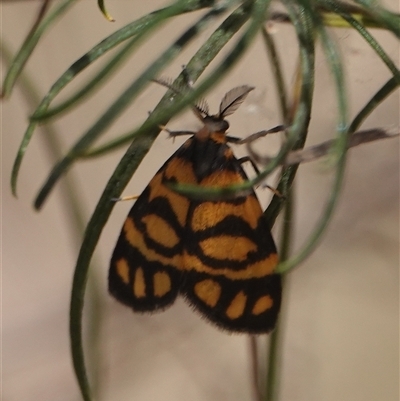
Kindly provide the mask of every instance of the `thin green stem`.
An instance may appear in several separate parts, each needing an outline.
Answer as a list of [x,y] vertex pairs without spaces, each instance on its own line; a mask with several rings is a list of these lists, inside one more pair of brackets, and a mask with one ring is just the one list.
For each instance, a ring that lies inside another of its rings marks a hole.
[[140,94],[145,87],[155,76],[179,55],[188,44],[198,36],[200,32],[208,26],[209,22],[224,12],[226,9],[222,8],[212,10],[204,16],[199,19],[197,23],[177,39],[173,45],[165,51],[120,95],[92,126],[76,143],[71,149],[53,168],[45,183],[40,190],[35,201],[35,208],[40,209],[53,187],[63,174],[69,169],[73,162],[83,154],[93,142],[99,138],[105,131]]
[[[232,38],[242,27],[248,18],[244,7],[240,7],[226,18],[226,19],[211,35],[203,44],[189,63],[187,64],[186,68],[192,80],[196,81],[200,74],[209,64],[219,52]],[[128,143],[141,134],[141,128],[136,128],[104,144],[89,150],[83,154],[81,158],[88,158],[97,157],[116,149]],[[160,121],[153,124],[167,124],[165,118],[171,118],[185,106],[194,101],[185,97],[179,105],[167,110],[164,117],[160,117]],[[197,96],[201,96],[205,91],[200,92],[196,89],[193,93]],[[174,96],[173,92],[168,94],[166,97]],[[155,114],[153,111],[152,116]]]
[[337,131],[338,129],[338,135],[334,151],[337,163],[335,179],[328,201],[321,218],[316,227],[301,250],[292,258],[279,264],[277,271],[281,273],[286,273],[305,259],[315,248],[319,242],[323,233],[327,227],[335,209],[342,185],[345,167],[348,140],[350,135],[347,124],[347,108],[345,92],[345,85],[343,81],[343,75],[342,66],[337,51],[333,42],[320,22],[317,20],[317,27],[328,62],[334,77],[337,91],[338,113],[339,111]]
[[280,107],[280,111],[284,125],[289,126],[288,113],[288,108],[287,93],[283,76],[282,71],[282,67],[276,47],[273,38],[264,27],[262,32],[265,45],[269,58],[276,87]]
[[[101,366],[101,353],[99,349],[99,341],[101,332],[102,318],[101,298],[98,283],[97,276],[93,273],[90,277],[90,289],[88,299],[93,311],[89,316],[87,338],[89,344],[91,344],[89,362],[91,366],[95,367],[93,377],[93,387],[95,393],[99,393],[99,389],[101,384],[99,366]],[[84,200],[80,198],[76,179],[73,174],[68,174],[63,181],[60,187],[61,191],[61,201],[66,215],[71,217],[67,219],[70,234],[76,248],[79,249],[82,237],[85,230],[87,220],[83,211]],[[53,126],[49,124],[42,127],[43,135],[42,137],[50,162],[53,163],[63,154],[61,150],[63,147]],[[39,92],[34,83],[26,73],[22,71],[19,81],[23,96],[30,109],[34,108],[40,99],[38,94]],[[2,46],[2,57],[8,65],[12,61],[11,52],[7,46],[3,41]],[[93,259],[91,266],[95,272],[99,271],[99,263]]]
[[[278,401],[279,397],[283,343],[283,329],[286,319],[287,299],[287,292],[286,277],[282,275],[282,294],[281,311],[275,329],[270,335],[268,345],[268,354],[266,365],[266,378],[265,401]],[[279,251],[281,261],[286,260],[289,256],[291,245],[293,229],[293,188],[291,188],[297,169],[296,165],[282,170],[280,183],[277,189],[288,195],[285,202],[285,213],[283,219],[283,225],[280,252]],[[286,91],[279,61],[272,39],[265,30],[264,36],[276,79],[277,90],[280,102],[280,110],[282,118],[286,125],[291,124],[291,118],[289,110]],[[299,38],[307,38],[311,42],[304,48],[308,50],[304,52],[301,59],[303,70],[303,75],[302,80],[306,79],[306,82],[314,82],[309,76],[305,75],[305,71],[313,71],[313,50],[310,26],[304,19],[299,19],[297,26],[297,33]],[[279,197],[275,196],[272,203],[265,214],[271,226],[275,220],[283,203]],[[312,89],[302,85],[302,91],[299,98],[310,98],[309,109],[309,116],[311,112],[311,98]],[[303,128],[303,133],[299,137],[295,147],[300,149],[304,144],[307,130]],[[293,8],[289,8],[289,12],[293,20],[296,20],[296,13]],[[311,91],[311,93],[307,93],[307,89]]]
[[[293,120],[290,126],[295,130],[297,137],[291,149],[299,149],[303,147],[308,134],[308,126],[311,116],[312,103],[314,86],[315,62],[314,33],[314,29],[312,21],[308,13],[298,9],[289,1],[285,1],[286,6],[291,20],[295,29],[299,43],[300,54],[301,82],[299,100],[294,99],[293,103],[298,104],[293,118],[289,115],[290,111],[288,110],[284,118],[289,121]],[[294,165],[284,169],[277,189],[281,194],[287,194],[294,180],[298,166]],[[272,227],[280,211],[284,205],[285,201],[281,196],[274,195],[274,196],[267,209],[264,213],[269,222]],[[295,126],[297,121],[298,127]]]
[[[256,348],[252,353],[252,363],[254,367],[254,382],[257,387],[256,393],[259,400],[267,400],[270,395],[271,391],[279,386],[278,379],[271,373],[277,372],[276,363],[278,358],[273,358],[278,352],[276,337],[275,333],[279,330],[280,323],[284,317],[281,311],[274,331],[267,337],[268,341],[267,348],[268,351],[267,356],[265,382],[260,380],[257,346],[256,338],[252,337],[252,348]],[[273,38],[264,27],[262,31],[265,46],[271,67],[280,108],[280,112],[282,120],[286,126],[290,126],[290,121],[287,96],[287,92],[284,81],[282,70],[282,65]],[[273,224],[268,220],[271,228]],[[263,382],[263,388],[260,387]],[[261,391],[265,388],[265,391]]]
[[18,77],[21,73],[25,64],[35,48],[41,37],[50,26],[52,24],[68,10],[68,8],[72,6],[76,0],[64,0],[59,3],[55,9],[42,19],[36,27],[36,29],[27,36],[19,51],[15,56],[11,63],[3,83],[3,87],[1,97],[5,97],[9,96],[15,84]]
[[353,0],[357,3],[363,6],[382,26],[391,31],[400,39],[400,15],[391,12],[382,7],[380,2],[376,0]]
[[[207,3],[205,0],[193,0],[185,1],[181,0],[169,7],[151,13],[133,22],[118,30],[95,46],[90,51],[85,54],[66,70],[56,82],[52,86],[50,90],[42,100],[34,113],[35,116],[45,113],[54,98],[80,73],[107,52],[126,40],[145,31],[159,19],[165,17],[165,14],[177,15],[182,13],[194,11],[198,9],[208,7],[212,2]],[[31,121],[28,126],[25,132],[18,150],[14,163],[11,178],[11,186],[13,195],[16,196],[17,188],[17,180],[22,161],[29,145],[31,139],[38,123],[37,121]],[[95,89],[96,85],[88,83],[86,95],[91,90]],[[10,68],[10,75],[12,69],[18,68],[18,65]],[[108,74],[104,73],[102,79]]]
[[366,30],[365,25],[357,20],[350,14],[346,12],[345,7],[339,2],[334,1],[330,0],[318,0],[328,8],[340,15],[342,18],[348,22],[350,26],[354,28],[366,41],[377,54],[379,57],[386,65],[396,79],[400,82],[400,72],[391,58],[387,54],[384,50],[371,34]]
[[[287,314],[287,278],[284,274],[282,277],[282,299],[280,315],[275,328],[270,337],[267,364],[267,376],[265,401],[278,401],[279,397],[280,381],[282,369],[281,367],[282,361],[283,339],[283,332]],[[293,190],[292,188],[288,195],[285,205],[285,212],[283,218],[283,226],[280,250],[280,257],[282,261],[288,260],[292,243],[293,227],[293,210],[294,206],[293,197]]]
[[[87,83],[80,89],[59,105],[55,106],[44,111],[40,110],[34,113],[31,117],[31,121],[43,121],[66,111],[73,107],[77,106],[79,101],[93,93],[95,89],[104,83],[105,79],[117,70],[117,69],[148,36],[154,33],[159,29],[161,25],[166,23],[173,17],[187,11],[181,1],[174,5],[152,13],[152,18],[143,18],[137,21],[135,34],[121,50],[117,52],[105,66]],[[75,76],[81,71],[74,69]]]
[[394,77],[392,77],[385,83],[367,103],[359,112],[353,120],[350,125],[349,131],[353,133],[360,127],[362,123],[374,109],[382,103],[384,99],[388,97],[395,90],[400,86],[400,82]]

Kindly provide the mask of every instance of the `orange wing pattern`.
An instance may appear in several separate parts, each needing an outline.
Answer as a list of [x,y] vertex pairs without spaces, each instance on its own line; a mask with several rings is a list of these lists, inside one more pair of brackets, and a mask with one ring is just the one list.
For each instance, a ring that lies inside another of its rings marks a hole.
[[[273,328],[279,311],[281,286],[280,276],[273,273],[278,260],[275,246],[255,193],[226,201],[194,201],[174,192],[163,183],[167,180],[182,183],[196,183],[203,186],[220,186],[244,182],[246,178],[239,162],[226,144],[215,141],[212,137],[200,143],[193,136],[165,163],[133,206],[126,220],[112,258],[109,279],[110,292],[119,300],[137,311],[153,311],[167,306],[173,302],[179,293],[183,294],[191,304],[207,318],[221,327],[231,331],[268,332]],[[211,163],[204,164],[204,157],[209,158]]]
[[219,116],[205,116],[203,128],[181,146],[178,150],[160,169],[133,206],[126,220],[112,256],[109,274],[109,291],[116,299],[129,306],[135,311],[153,311],[167,307],[181,294],[206,318],[220,327],[229,331],[255,333],[268,333],[275,325],[281,302],[281,278],[275,271],[278,259],[275,245],[260,205],[254,192],[230,200],[212,201],[190,199],[171,190],[165,183],[170,182],[193,184],[205,187],[219,187],[243,183],[247,178],[240,164],[227,144],[226,131],[230,125],[222,118],[234,111],[252,88],[240,87],[228,92],[221,103]]

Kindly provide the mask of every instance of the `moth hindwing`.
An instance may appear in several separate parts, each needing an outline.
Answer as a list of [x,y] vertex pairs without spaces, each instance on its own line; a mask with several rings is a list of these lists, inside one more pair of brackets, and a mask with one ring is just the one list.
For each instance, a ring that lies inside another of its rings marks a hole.
[[243,183],[247,178],[240,161],[236,159],[227,143],[226,132],[229,126],[223,115],[235,111],[252,87],[239,87],[229,91],[221,103],[219,115],[213,116],[206,115],[203,119],[204,126],[184,143],[163,165],[136,201],[128,215],[113,253],[109,273],[109,291],[119,301],[129,306],[135,311],[156,311],[171,305],[180,294],[206,318],[220,327],[232,332],[266,333],[274,329],[281,302],[281,277],[274,272],[278,261],[276,248],[267,222],[254,192],[228,200],[212,201],[190,199],[175,192],[167,186],[166,182],[172,182],[210,187],[219,187]]

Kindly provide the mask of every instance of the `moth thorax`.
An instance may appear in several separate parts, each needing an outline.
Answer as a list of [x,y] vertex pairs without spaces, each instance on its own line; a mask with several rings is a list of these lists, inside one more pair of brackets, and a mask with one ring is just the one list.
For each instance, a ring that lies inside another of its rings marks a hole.
[[224,132],[228,130],[229,126],[229,125],[228,121],[216,116],[206,116],[203,121],[209,132]]

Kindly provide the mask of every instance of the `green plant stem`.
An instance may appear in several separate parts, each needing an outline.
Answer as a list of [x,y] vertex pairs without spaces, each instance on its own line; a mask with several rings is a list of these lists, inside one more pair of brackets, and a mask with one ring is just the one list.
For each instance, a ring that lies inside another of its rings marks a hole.
[[382,7],[380,2],[376,0],[353,0],[357,3],[363,6],[382,26],[391,31],[396,35],[396,37],[400,38],[400,18],[399,14],[395,14],[387,10]]
[[280,110],[281,117],[284,125],[289,127],[289,114],[288,109],[287,92],[283,76],[282,69],[282,65],[272,36],[268,32],[264,27],[262,31],[265,46],[267,51],[271,66],[277,93],[279,102]]
[[40,21],[35,28],[26,38],[18,53],[15,56],[11,63],[3,83],[2,93],[1,97],[5,97],[9,96],[13,88],[18,77],[21,73],[28,59],[35,48],[41,37],[48,28],[52,24],[68,10],[68,8],[72,6],[76,0],[64,0],[58,4],[57,7]]
[[365,25],[359,21],[355,19],[352,15],[346,12],[344,5],[339,2],[331,0],[319,0],[328,8],[340,15],[344,20],[348,22],[349,26],[354,28],[365,40],[377,54],[379,57],[386,65],[392,73],[395,78],[400,82],[400,73],[394,62],[392,60],[386,53],[380,45],[370,33],[365,29]]
[[[147,30],[160,19],[172,12],[172,15],[194,11],[208,6],[207,1],[201,0],[190,0],[188,1],[179,1],[169,7],[153,12],[121,28],[95,46],[69,67],[52,86],[50,90],[40,102],[33,114],[37,116],[45,113],[53,100],[75,77],[107,52],[126,40]],[[16,196],[17,188],[17,180],[22,161],[35,130],[38,122],[33,119],[29,124],[24,134],[14,162],[11,178],[11,186],[13,195]],[[87,95],[96,88],[96,84],[90,81],[82,92],[75,94],[77,101],[82,95]],[[113,68],[113,66],[107,66],[104,70],[97,75],[102,81]],[[18,62],[18,55],[14,60],[14,64],[10,68],[7,76],[13,74],[13,70],[20,68]],[[26,57],[30,56],[31,52]]]
[[[196,80],[205,67],[210,63],[222,48],[242,27],[248,18],[246,15],[244,7],[240,7],[226,18],[226,19],[211,35],[200,48],[196,54],[187,65],[186,68],[192,79]],[[84,153],[81,158],[90,158],[97,157],[116,149],[130,142],[138,136],[142,134],[142,128],[137,128],[106,143],[97,147],[91,149]],[[165,118],[160,119],[160,122],[155,122],[155,124],[161,124],[165,125],[168,120],[177,112],[181,110],[180,105],[178,107],[171,109],[165,113]],[[182,106],[190,104],[191,100],[189,99],[182,102]],[[203,94],[196,89],[193,93]],[[168,93],[168,95],[175,96]]]
[[[87,337],[88,343],[91,343],[89,361],[90,365],[94,367],[93,372],[93,386],[95,394],[99,393],[101,383],[99,366],[101,366],[100,338],[102,321],[102,311],[100,291],[97,276],[93,273],[90,277],[90,290],[88,299],[93,311],[89,316]],[[78,184],[73,174],[67,174],[60,187],[61,191],[61,202],[66,215],[70,216],[67,222],[72,240],[76,249],[79,249],[81,241],[86,225],[86,219],[83,210],[84,201],[79,197]],[[54,163],[62,154],[61,150],[63,147],[58,138],[59,136],[52,125],[50,124],[42,127],[43,134],[42,138],[49,158],[50,163]],[[39,91],[34,83],[26,73],[22,72],[20,76],[19,84],[24,98],[30,109],[34,108],[40,99],[38,95]],[[12,54],[7,44],[2,41],[2,57],[6,64],[10,64],[12,60]],[[94,259],[91,264],[93,271],[99,271],[99,263]]]
[[[314,41],[315,29],[308,13],[298,9],[289,1],[284,0],[291,20],[295,28],[299,43],[300,55],[301,80],[300,85],[300,95],[296,96],[291,107],[295,109],[293,117],[292,115],[293,111],[286,107],[287,114],[282,116],[284,120],[290,121],[286,142],[291,135],[296,136],[290,149],[299,149],[304,146],[307,136],[309,123],[311,116],[312,103],[314,87],[315,67],[315,54]],[[282,195],[288,193],[296,175],[298,167],[296,164],[283,169],[277,189]],[[269,222],[272,227],[285,202],[284,198],[281,196],[274,195],[267,209],[264,213]],[[289,149],[282,158],[286,158]],[[282,108],[281,113],[285,112]]]
[[[286,319],[286,312],[287,304],[286,300],[287,294],[286,277],[282,275],[282,294],[281,311],[275,329],[269,337],[269,341],[267,347],[266,376],[265,401],[278,401],[279,395],[281,372],[281,364],[283,344],[283,329]],[[290,117],[287,92],[283,77],[281,63],[278,56],[273,39],[264,28],[263,35],[275,79],[277,92],[279,98],[280,112],[282,120],[287,127],[291,124]],[[285,212],[283,220],[283,224],[282,237],[280,249],[280,256],[281,260],[287,259],[290,251],[292,235],[293,217],[293,190],[290,183],[290,187],[286,185],[283,193],[287,194],[287,200],[285,203]],[[296,169],[283,169],[281,176],[281,183],[288,184],[289,180],[284,180],[284,176],[290,174],[294,177],[296,173]],[[267,218],[275,220],[276,216],[270,214]],[[278,214],[278,208],[274,211]],[[273,222],[269,220],[272,227]]]
[[[48,109],[35,112],[31,117],[31,121],[37,121],[41,122],[47,119],[67,111],[73,107],[76,107],[83,98],[94,93],[94,89],[98,87],[120,66],[149,35],[155,33],[158,28],[163,24],[167,23],[172,17],[188,12],[188,7],[183,1],[179,1],[175,4],[152,13],[150,16],[146,16],[138,20],[135,25],[136,29],[131,31],[131,38],[126,45],[121,48],[101,70],[80,89],[60,104]],[[82,71],[80,68],[74,68],[76,62],[70,68],[72,74],[75,76]],[[92,56],[88,56],[93,53],[93,49],[80,59],[93,58],[92,63],[97,59]],[[99,48],[104,47],[104,42],[100,42]],[[109,44],[107,50],[111,49]],[[116,43],[116,37],[113,42]],[[53,93],[52,98],[56,94]]]
[[[267,363],[267,376],[265,401],[278,401],[279,399],[280,380],[282,375],[282,370],[281,366],[282,362],[283,338],[283,332],[287,314],[287,295],[288,293],[287,278],[284,274],[282,277],[282,301],[280,314],[275,328],[270,337],[269,348]],[[289,256],[292,242],[293,226],[293,209],[294,205],[293,198],[293,187],[288,195],[284,211],[282,237],[280,249],[280,257],[282,261],[287,260]]]
[[70,168],[74,161],[82,155],[94,141],[100,137],[105,131],[138,96],[155,76],[179,55],[186,46],[215,18],[223,13],[226,10],[222,7],[216,10],[212,10],[200,18],[196,24],[185,32],[166,50],[132,83],[122,93],[101,116],[73,146],[69,152],[54,166],[47,179],[37,195],[35,202],[35,208],[40,209],[53,187],[63,174]]
[[389,96],[396,89],[400,86],[400,82],[394,77],[392,77],[385,83],[367,103],[359,112],[355,117],[351,123],[349,129],[352,133],[356,131],[361,125],[372,111],[383,102],[383,100]]
[[337,127],[338,135],[334,152],[336,157],[336,173],[331,193],[326,206],[320,219],[316,227],[301,250],[292,258],[279,264],[277,271],[281,273],[285,273],[296,266],[309,256],[319,242],[323,233],[327,227],[332,216],[340,193],[344,175],[347,147],[350,134],[347,122],[347,105],[345,93],[345,86],[343,78],[342,64],[335,46],[326,31],[318,17],[314,15],[316,25],[323,47],[326,56],[335,81],[337,93],[338,115],[338,122]]

